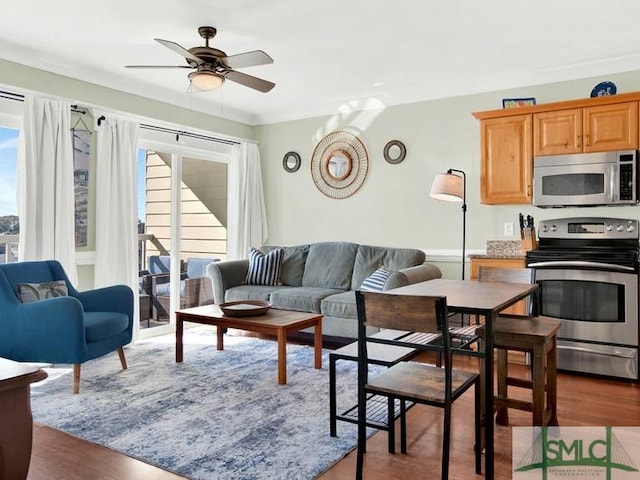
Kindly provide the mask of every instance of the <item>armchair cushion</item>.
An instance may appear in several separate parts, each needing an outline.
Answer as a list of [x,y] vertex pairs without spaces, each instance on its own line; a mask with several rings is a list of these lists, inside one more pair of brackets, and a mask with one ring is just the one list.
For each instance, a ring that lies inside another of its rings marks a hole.
[[[169,297],[171,290],[171,285],[168,281],[168,275],[167,277],[167,281],[160,283],[154,283],[154,287],[153,292],[155,296]],[[182,299],[185,294],[185,280],[180,280],[180,295]]]
[[191,257],[187,259],[186,266],[186,273],[188,278],[195,278],[204,277],[206,274],[206,268],[208,264],[212,262],[219,261],[219,259],[215,258],[209,258]]
[[166,255],[151,255],[148,259],[148,271],[152,274],[170,273],[170,256]]
[[38,283],[21,283],[16,285],[19,300],[23,303],[27,303],[55,297],[66,296],[68,295],[68,290],[64,280],[58,280],[56,281]]
[[114,312],[85,312],[84,315],[86,340],[89,342],[96,342],[116,335],[127,330],[129,319],[126,314]]

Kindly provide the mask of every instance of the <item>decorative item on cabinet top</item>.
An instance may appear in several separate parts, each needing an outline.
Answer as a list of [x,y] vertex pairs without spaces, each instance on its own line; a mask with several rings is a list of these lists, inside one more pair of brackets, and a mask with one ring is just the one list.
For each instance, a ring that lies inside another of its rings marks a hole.
[[527,98],[506,98],[502,100],[503,107],[504,109],[511,108],[536,105],[536,99],[532,97]]
[[298,153],[293,151],[289,151],[284,155],[283,160],[283,166],[284,170],[291,173],[296,171],[300,168],[301,164],[301,158]]
[[406,147],[401,141],[397,140],[390,140],[385,146],[383,152],[384,157],[387,162],[391,164],[397,164],[403,161],[406,155]]
[[607,81],[599,83],[593,88],[591,92],[590,97],[597,97],[613,95],[617,94],[617,88],[614,82]]
[[364,183],[368,170],[368,156],[366,148],[360,139],[352,133],[347,131],[335,131],[328,134],[318,142],[311,159],[311,173],[314,182],[319,191],[330,198],[341,199],[346,198],[354,194]]

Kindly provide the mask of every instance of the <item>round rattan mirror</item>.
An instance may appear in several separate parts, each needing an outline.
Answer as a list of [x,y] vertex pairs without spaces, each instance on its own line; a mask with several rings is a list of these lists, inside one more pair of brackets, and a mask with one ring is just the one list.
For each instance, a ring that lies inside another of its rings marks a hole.
[[339,199],[346,198],[354,194],[363,184],[368,171],[368,156],[365,146],[358,137],[348,131],[336,131],[328,134],[318,143],[313,153],[311,161],[311,174],[316,187],[327,197]]

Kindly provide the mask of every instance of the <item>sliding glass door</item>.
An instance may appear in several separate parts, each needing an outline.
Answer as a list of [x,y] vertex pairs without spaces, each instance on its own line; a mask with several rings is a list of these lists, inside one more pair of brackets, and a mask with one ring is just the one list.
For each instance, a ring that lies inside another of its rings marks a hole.
[[140,337],[174,330],[175,309],[187,308],[213,302],[211,283],[205,272],[207,263],[227,258],[227,173],[228,165],[226,156],[203,151],[175,148],[159,145],[155,149],[145,148],[140,150],[138,175],[139,217],[140,293]]

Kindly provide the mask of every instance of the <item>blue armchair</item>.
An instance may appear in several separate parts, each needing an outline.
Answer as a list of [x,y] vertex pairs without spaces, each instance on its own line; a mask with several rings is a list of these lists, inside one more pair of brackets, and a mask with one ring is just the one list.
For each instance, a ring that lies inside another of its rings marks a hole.
[[[123,347],[132,340],[134,295],[128,286],[118,285],[82,292],[77,291],[70,283],[60,263],[56,261],[31,261],[0,264],[0,356],[17,361],[73,364],[73,393],[79,393],[81,363],[117,350],[123,370],[127,368]],[[68,294],[26,303],[22,303],[18,291],[25,288],[20,284],[30,284],[60,281],[64,281]]]

